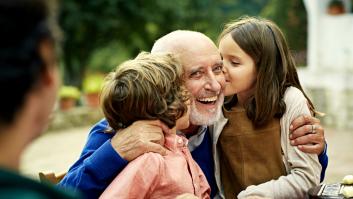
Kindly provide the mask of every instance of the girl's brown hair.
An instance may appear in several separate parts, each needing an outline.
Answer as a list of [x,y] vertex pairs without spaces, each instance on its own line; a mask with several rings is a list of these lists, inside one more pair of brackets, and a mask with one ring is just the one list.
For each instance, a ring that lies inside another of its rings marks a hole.
[[185,103],[188,99],[188,94],[186,90],[183,86],[182,75],[182,67],[176,58],[169,54],[158,54],[140,53],[135,59],[127,61],[118,66],[116,70],[107,76],[101,95],[101,104],[103,112],[111,128],[115,130],[131,125],[134,121],[141,120],[152,120],[159,119],[170,127],[175,126],[176,122],[187,110]]
[[[265,19],[252,17],[243,17],[236,21],[227,24],[219,37],[219,40],[223,38],[226,34],[231,34],[232,38],[240,47],[244,51],[254,60],[257,73],[256,90],[253,96],[250,97],[245,104],[247,115],[254,123],[257,127],[266,124],[270,119],[274,117],[278,118],[282,117],[285,111],[286,107],[283,97],[287,87],[292,86],[298,88],[304,95],[308,101],[309,107],[312,112],[314,112],[314,106],[303,90],[298,77],[294,60],[291,54],[284,36],[279,27],[271,21]],[[237,101],[236,94],[231,101],[232,104]]]

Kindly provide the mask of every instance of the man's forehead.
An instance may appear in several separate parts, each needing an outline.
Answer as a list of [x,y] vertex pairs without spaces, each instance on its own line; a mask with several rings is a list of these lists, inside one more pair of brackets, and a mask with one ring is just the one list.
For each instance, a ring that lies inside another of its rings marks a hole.
[[215,55],[196,56],[189,56],[185,59],[181,58],[182,65],[185,72],[203,69],[211,68],[214,66],[222,65],[222,61],[220,55],[218,54],[213,54]]

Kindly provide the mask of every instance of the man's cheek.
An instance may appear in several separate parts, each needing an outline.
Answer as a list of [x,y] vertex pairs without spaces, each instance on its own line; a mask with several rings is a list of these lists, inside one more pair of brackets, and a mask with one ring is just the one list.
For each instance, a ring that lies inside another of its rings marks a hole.
[[215,76],[217,80],[217,81],[221,81],[225,82],[225,75],[222,71],[222,73],[220,73]]
[[188,83],[190,84],[185,84],[186,88],[190,93],[192,96],[190,97],[197,98],[198,94],[197,84],[192,84]]
[[225,79],[223,74],[222,76],[221,76],[217,78],[217,81],[221,86],[223,90],[225,87]]

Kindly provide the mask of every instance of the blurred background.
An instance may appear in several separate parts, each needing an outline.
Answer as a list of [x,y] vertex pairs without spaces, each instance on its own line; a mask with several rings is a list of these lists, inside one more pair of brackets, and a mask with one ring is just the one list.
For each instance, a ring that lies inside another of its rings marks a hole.
[[73,162],[77,159],[86,139],[90,126],[97,122],[102,116],[99,107],[99,93],[104,76],[123,61],[134,57],[141,51],[149,51],[156,39],[174,30],[183,29],[199,31],[204,33],[217,43],[217,37],[225,23],[244,15],[259,16],[270,19],[277,23],[284,33],[297,63],[301,82],[319,111],[326,113],[325,117],[320,118],[325,128],[330,160],[326,180],[333,182],[340,180],[345,174],[353,174],[353,156],[350,151],[350,146],[353,139],[353,68],[353,0],[195,0],[84,0],[68,0],[60,1],[50,0],[50,6],[57,15],[61,29],[56,32],[61,36],[61,41],[59,46],[62,83],[55,112],[48,131],[30,146],[23,158],[21,170],[25,174],[36,178],[39,171],[65,172]]

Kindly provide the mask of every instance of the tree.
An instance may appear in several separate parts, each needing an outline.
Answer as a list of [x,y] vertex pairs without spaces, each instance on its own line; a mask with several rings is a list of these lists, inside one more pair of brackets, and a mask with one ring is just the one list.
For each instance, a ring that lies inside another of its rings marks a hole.
[[291,47],[296,50],[306,49],[306,13],[301,0],[290,0],[286,1],[276,0],[180,0],[174,1],[160,0],[66,0],[61,2],[61,12],[59,20],[64,31],[63,52],[62,57],[64,68],[64,83],[77,86],[81,85],[82,79],[89,64],[99,64],[95,68],[104,66],[106,71],[120,63],[113,62],[133,57],[143,50],[149,51],[155,40],[167,33],[179,29],[188,29],[203,32],[215,41],[225,22],[235,19],[242,15],[262,15],[275,21],[287,36]]
[[[94,0],[67,0],[62,2],[61,9],[60,22],[65,34],[63,45],[64,79],[65,84],[80,85],[89,60],[95,50],[107,46],[111,43],[117,43],[120,47],[114,49],[125,49],[124,54],[134,56],[142,50],[149,50],[154,41],[159,37],[173,30],[180,29],[190,29],[205,32],[210,29],[212,18],[214,16],[213,11],[218,8],[215,1],[207,0],[196,0],[192,1],[186,0],[171,1],[159,0],[102,0],[98,1]],[[113,52],[118,54],[121,52]]]
[[288,41],[289,45],[293,50],[298,51],[306,49],[307,39],[307,15],[305,7],[302,0],[285,0],[287,1],[279,0],[270,0],[264,9],[262,10],[261,15],[262,16],[272,20],[278,25],[286,36]]

